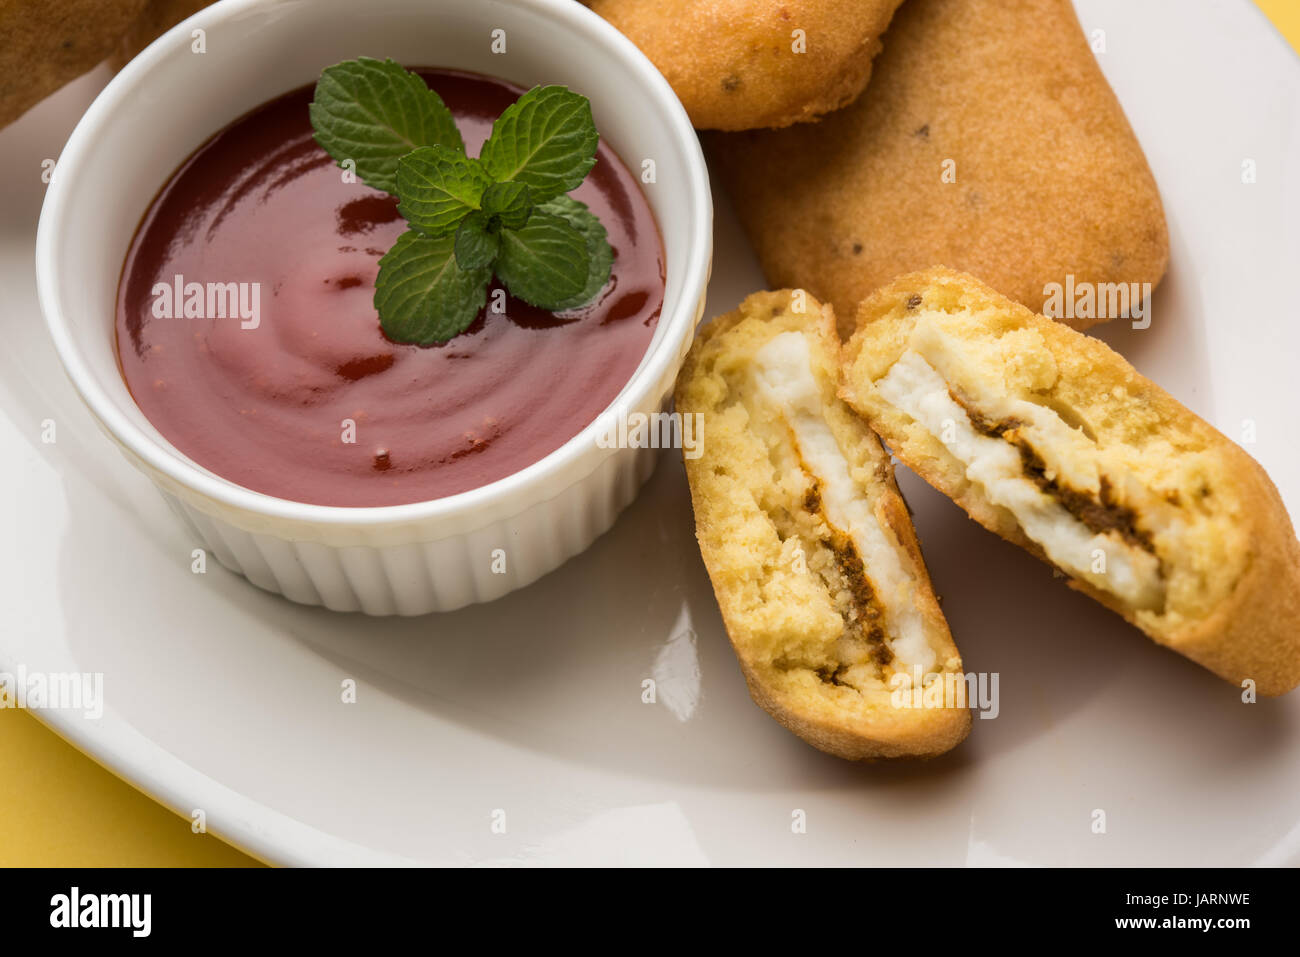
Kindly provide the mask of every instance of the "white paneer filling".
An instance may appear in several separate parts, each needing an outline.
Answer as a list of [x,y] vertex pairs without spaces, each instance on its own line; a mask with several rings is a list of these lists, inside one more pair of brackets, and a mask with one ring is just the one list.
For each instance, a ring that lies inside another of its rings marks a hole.
[[851,539],[861,559],[884,617],[887,633],[885,641],[895,660],[894,669],[910,674],[919,667],[923,675],[931,672],[937,656],[926,637],[923,619],[916,606],[916,581],[905,564],[899,543],[890,529],[879,521],[865,495],[852,479],[850,466],[822,412],[822,393],[814,376],[808,344],[803,334],[787,331],[774,337],[755,353],[755,379],[764,400],[790,426],[801,459],[821,488],[821,503],[826,521]]
[[1164,602],[1164,585],[1157,556],[1113,532],[1095,533],[1025,474],[1020,451],[1007,441],[979,433],[964,408],[954,400],[942,375],[918,353],[909,349],[875,385],[880,395],[894,407],[912,418],[943,443],[948,451],[965,466],[965,477],[977,486],[991,503],[1009,510],[1027,537],[1041,547],[1048,558],[1068,573],[1114,595],[1138,609],[1159,609]]

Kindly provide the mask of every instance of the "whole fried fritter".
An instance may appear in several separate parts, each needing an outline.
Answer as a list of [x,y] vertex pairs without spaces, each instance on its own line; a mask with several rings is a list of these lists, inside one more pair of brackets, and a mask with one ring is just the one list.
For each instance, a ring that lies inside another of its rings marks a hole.
[[112,52],[129,25],[144,7],[145,0],[0,0],[0,127],[8,125],[41,100],[73,79],[90,70]]
[[[833,305],[840,318],[853,316],[860,300],[896,276],[940,263],[978,275],[1001,293],[1043,312],[1047,284],[1092,283],[1157,283],[1167,267],[1168,237],[1160,196],[1144,155],[1084,36],[1069,0],[911,0],[902,6],[888,32],[870,84],[855,104],[816,123],[783,130],[714,135],[705,140],[772,286],[801,286]],[[1111,316],[1090,315],[1067,321],[1078,329]]]
[[757,0],[587,0],[590,7],[631,39],[667,78],[697,128],[727,130],[783,127],[807,121],[852,102],[868,82],[872,60],[881,49],[880,38],[901,0],[788,0],[779,4]]

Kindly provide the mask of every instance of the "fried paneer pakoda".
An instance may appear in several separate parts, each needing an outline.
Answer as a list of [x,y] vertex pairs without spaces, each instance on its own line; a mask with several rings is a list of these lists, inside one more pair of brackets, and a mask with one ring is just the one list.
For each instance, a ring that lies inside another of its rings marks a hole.
[[699,544],[728,633],[753,699],[789,730],[823,751],[851,760],[933,756],[951,749],[967,736],[971,723],[960,658],[932,588],[911,521],[880,440],[837,397],[839,349],[833,312],[799,289],[751,294],[737,310],[710,322],[701,331],[677,380],[676,410],[699,417],[700,457],[685,457]]
[[587,0],[590,7],[630,38],[668,79],[697,128],[727,130],[783,127],[812,120],[851,102],[869,82],[873,59],[881,48],[880,38],[901,0],[788,0],[778,3],[749,0]]
[[[705,142],[772,286],[801,286],[833,305],[841,320],[851,319],[861,299],[899,275],[940,263],[976,274],[1000,292],[1040,312],[1051,284],[1136,289],[1139,297],[1157,284],[1167,267],[1168,237],[1160,196],[1143,152],[1085,37],[1069,0],[907,0],[893,20],[866,90],[854,104],[819,121],[782,130],[711,135]],[[1070,310],[1057,317],[1078,329],[1113,317],[1102,310]]]

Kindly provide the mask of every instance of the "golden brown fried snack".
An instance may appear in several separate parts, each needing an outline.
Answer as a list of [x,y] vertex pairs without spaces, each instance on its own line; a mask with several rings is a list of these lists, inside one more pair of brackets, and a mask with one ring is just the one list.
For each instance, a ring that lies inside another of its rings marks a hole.
[[8,125],[37,103],[73,79],[90,70],[110,54],[130,23],[143,8],[145,0],[0,0],[0,127]]
[[936,755],[956,746],[970,731],[970,714],[961,661],[933,592],[919,546],[887,456],[876,437],[836,396],[839,347],[833,312],[804,293],[788,291],[754,293],[736,310],[704,326],[677,381],[676,408],[681,415],[699,415],[697,457],[685,456],[699,544],[729,636],[754,700],[788,729],[820,749],[849,760]]
[[984,526],[1065,572],[1072,586],[1117,612],[1153,639],[1238,685],[1250,678],[1261,695],[1283,694],[1300,684],[1300,547],[1284,504],[1262,467],[1240,448],[1138,372],[1104,343],[1033,313],[969,276],[939,267],[899,278],[861,303],[855,332],[844,349],[841,397],[875,429],[903,462]]
[[872,60],[881,49],[880,38],[901,0],[787,0],[781,4],[750,0],[589,0],[589,6],[634,41],[670,82],[697,129],[736,130],[777,127],[808,121],[850,103],[868,83]]
[[146,0],[145,6],[138,17],[128,27],[110,61],[110,65],[115,69],[121,68],[156,38],[173,26],[209,4],[212,0]]
[[[772,286],[799,284],[832,303],[843,322],[864,297],[899,274],[941,263],[975,273],[999,291],[1039,312],[1049,283],[1135,283],[1156,285],[1166,269],[1169,240],[1158,190],[1136,138],[1100,70],[1068,0],[911,0],[899,9],[867,90],[853,105],[816,123],[779,131],[716,135],[706,141]],[[1066,322],[1082,329],[1099,319],[1082,318]]]

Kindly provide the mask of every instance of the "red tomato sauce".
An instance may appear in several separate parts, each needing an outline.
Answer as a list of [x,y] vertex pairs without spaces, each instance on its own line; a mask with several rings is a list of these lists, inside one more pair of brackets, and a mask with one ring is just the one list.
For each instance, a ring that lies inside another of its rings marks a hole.
[[[534,463],[578,433],[610,405],[645,355],[661,310],[664,291],[663,249],[657,226],[636,178],[602,140],[594,169],[572,196],[588,205],[605,226],[614,255],[611,281],[592,304],[556,315],[506,296],[504,312],[493,312],[494,283],[485,308],[468,331],[439,346],[396,344],[384,335],[372,302],[379,258],[406,228],[392,197],[346,178],[313,138],[307,108],[314,90],[307,86],[267,103],[219,132],[196,151],[166,183],[144,216],[126,257],[117,298],[117,351],[124,379],[145,416],[181,452],[226,480],[282,498],[328,506],[382,506],[428,500],[480,487]],[[476,156],[495,119],[523,90],[493,78],[450,71],[420,70],[455,115],[469,155]],[[244,284],[243,314],[233,290],[203,297],[205,317],[184,317],[184,295],[167,310],[154,290],[159,282],[174,288],[179,275],[183,284]]]

